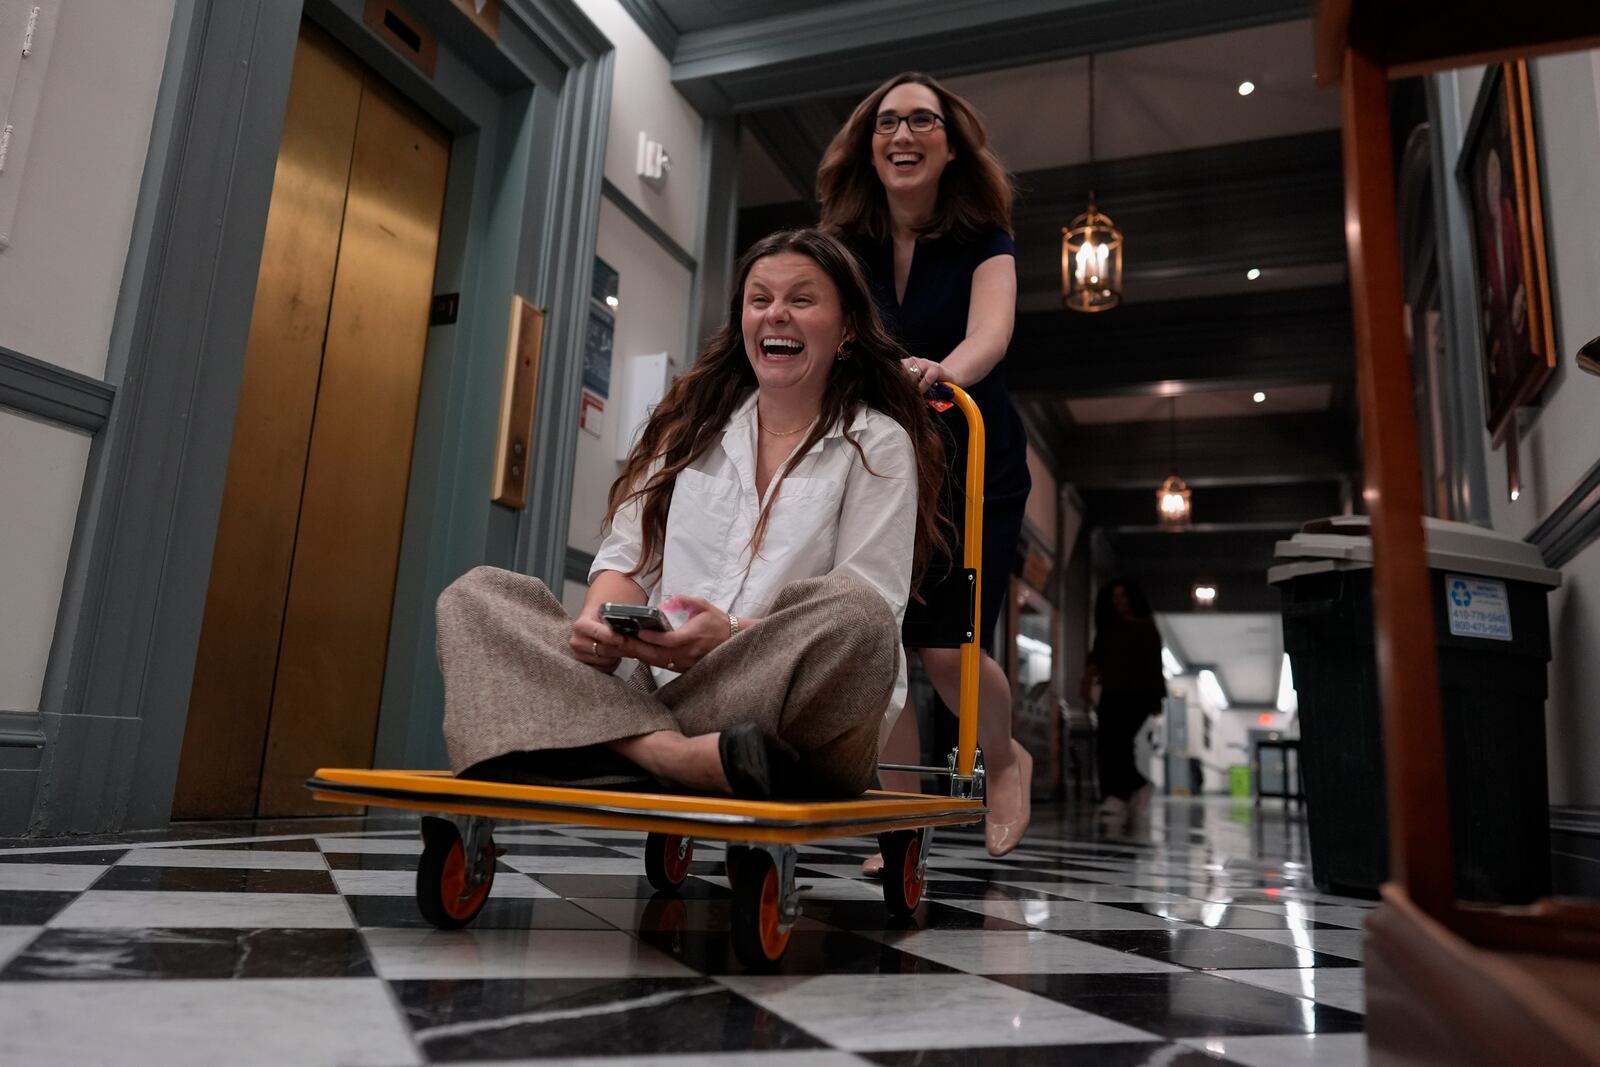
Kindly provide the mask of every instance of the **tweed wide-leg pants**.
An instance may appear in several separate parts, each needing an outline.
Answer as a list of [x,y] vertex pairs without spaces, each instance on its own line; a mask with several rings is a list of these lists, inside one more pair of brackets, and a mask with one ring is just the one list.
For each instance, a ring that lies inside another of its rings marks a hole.
[[458,775],[530,783],[602,786],[648,782],[641,769],[604,746],[606,742],[657,730],[677,730],[689,736],[715,732],[743,721],[755,721],[798,761],[794,793],[812,797],[855,796],[873,784],[879,724],[891,696],[898,672],[899,632],[889,606],[871,586],[849,576],[827,576],[792,582],[781,590],[769,614],[658,690],[642,666],[632,681],[606,674],[573,658],[567,648],[572,620],[541,580],[496,568],[478,567],[449,586],[438,600],[438,650],[445,686],[444,731],[451,767]]

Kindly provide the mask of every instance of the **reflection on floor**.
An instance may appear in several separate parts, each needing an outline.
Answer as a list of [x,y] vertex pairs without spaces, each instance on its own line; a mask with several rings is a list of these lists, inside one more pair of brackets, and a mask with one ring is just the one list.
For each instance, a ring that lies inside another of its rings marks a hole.
[[469,930],[444,933],[425,926],[414,903],[415,819],[394,817],[245,824],[187,824],[159,834],[0,847],[0,1063],[301,1064],[546,1063],[582,1058],[593,1066],[838,1067],[848,1065],[1363,1064],[1361,926],[1371,902],[1321,896],[1311,885],[1303,822],[1270,804],[1260,811],[1218,800],[1169,800],[1145,834],[1106,840],[1064,809],[1043,808],[1019,851],[993,861],[976,831],[938,832],[926,901],[909,924],[886,919],[879,888],[858,871],[873,842],[849,838],[803,849],[804,916],[777,975],[747,975],[732,957],[720,845],[702,845],[680,899],[655,898],[642,874],[642,835],[616,831],[506,824],[495,835],[505,849],[488,906]]

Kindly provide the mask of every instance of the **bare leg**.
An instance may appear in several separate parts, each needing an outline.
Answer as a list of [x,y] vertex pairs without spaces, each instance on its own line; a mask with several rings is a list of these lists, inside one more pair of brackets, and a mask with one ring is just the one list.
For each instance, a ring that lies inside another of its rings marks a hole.
[[688,737],[673,730],[661,730],[607,742],[607,746],[660,780],[698,791],[730,795],[733,791],[725,774],[718,745],[720,734],[712,733]]
[[[910,695],[886,736],[880,738],[880,762],[916,764],[921,762],[921,747],[916,708]],[[890,791],[919,792],[921,788],[921,776],[913,772],[879,771],[879,778],[883,788]],[[863,874],[878,875],[883,867],[882,853],[875,853],[863,863]]]
[[[989,851],[997,855],[1010,851],[1025,829],[1028,818],[1028,783],[1018,777],[1031,769],[1031,758],[1012,738],[1011,693],[1005,672],[992,657],[983,652],[979,660],[978,708],[979,714],[979,738],[984,756],[987,785],[987,802],[990,809],[988,843]],[[922,649],[920,654],[929,679],[945,703],[954,710],[960,707],[960,649]]]
[[[921,761],[921,746],[916,709],[910,696],[886,736],[880,740],[880,762],[918,765]],[[918,793],[921,788],[921,775],[912,772],[894,771],[882,771],[878,773],[884,790]]]

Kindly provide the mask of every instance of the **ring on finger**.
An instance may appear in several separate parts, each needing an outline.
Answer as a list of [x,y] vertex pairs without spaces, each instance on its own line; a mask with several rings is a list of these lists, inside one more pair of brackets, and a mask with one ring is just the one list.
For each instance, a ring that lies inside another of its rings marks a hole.
[[596,641],[592,641],[592,656],[599,657],[598,642]]
[[670,659],[666,665],[666,670],[675,672],[676,668],[675,661]]

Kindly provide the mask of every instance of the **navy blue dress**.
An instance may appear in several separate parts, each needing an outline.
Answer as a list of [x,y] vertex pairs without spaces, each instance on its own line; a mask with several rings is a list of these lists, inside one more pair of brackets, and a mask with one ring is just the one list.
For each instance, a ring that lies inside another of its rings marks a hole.
[[[876,304],[888,330],[916,358],[942,362],[966,338],[973,275],[980,264],[997,255],[1015,255],[1012,236],[998,229],[977,236],[947,235],[918,241],[910,268],[903,302],[896,298],[892,241],[875,243],[859,238],[851,245],[862,264]],[[1006,387],[1003,357],[981,381],[965,387],[984,417],[986,448],[982,599],[979,636],[983,649],[991,648],[995,626],[1009,590],[1031,480],[1026,463],[1026,433]],[[956,525],[950,558],[962,559],[960,538],[965,499],[964,483],[968,433],[964,415],[953,407],[938,417],[945,437],[949,465],[940,505]]]

